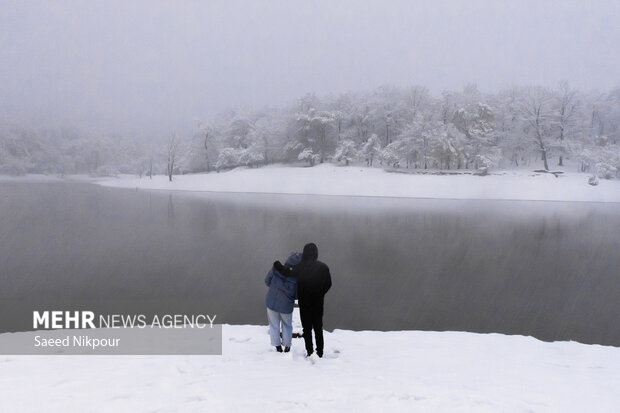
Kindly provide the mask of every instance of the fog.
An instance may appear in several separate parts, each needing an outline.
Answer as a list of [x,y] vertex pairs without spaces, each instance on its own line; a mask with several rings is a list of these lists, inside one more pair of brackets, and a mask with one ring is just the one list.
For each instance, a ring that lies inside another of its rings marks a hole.
[[382,1],[245,2],[228,0],[203,2],[106,1],[94,2],[61,1],[44,2],[1,1],[0,22],[0,121],[28,121],[44,124],[68,122],[126,132],[187,127],[196,119],[204,119],[231,106],[282,105],[310,91],[321,94],[372,89],[385,83],[400,86],[422,84],[436,94],[445,89],[457,89],[472,81],[483,91],[494,91],[515,83],[554,86],[562,79],[583,90],[608,89],[618,85],[618,65],[620,61],[620,2],[525,1],[513,2],[481,1]]

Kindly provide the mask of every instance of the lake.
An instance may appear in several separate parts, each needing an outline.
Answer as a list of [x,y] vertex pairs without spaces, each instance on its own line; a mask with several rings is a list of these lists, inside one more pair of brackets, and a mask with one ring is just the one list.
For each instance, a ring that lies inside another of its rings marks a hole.
[[0,332],[31,330],[33,310],[85,309],[108,314],[178,312],[216,314],[218,324],[266,324],[264,277],[275,259],[284,261],[291,251],[299,250],[309,241],[319,246],[319,258],[330,266],[334,286],[326,298],[324,324],[326,329],[381,330],[448,330],[529,335],[544,340],[567,340],[620,346],[620,205],[597,203],[369,198],[257,194],[195,193],[117,189],[77,182],[26,183],[0,181]]

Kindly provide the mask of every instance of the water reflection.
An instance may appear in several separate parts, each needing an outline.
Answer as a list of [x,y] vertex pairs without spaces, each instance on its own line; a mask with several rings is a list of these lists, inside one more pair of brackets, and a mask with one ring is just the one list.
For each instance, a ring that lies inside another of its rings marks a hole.
[[620,345],[620,259],[618,240],[620,217],[616,204],[541,203],[501,201],[399,200],[235,194],[194,194],[110,189],[78,183],[29,184],[1,183],[0,188],[0,259],[2,331],[26,330],[31,324],[32,309],[86,308],[107,313],[181,311],[217,314],[219,323],[265,323],[263,278],[271,262],[314,240],[319,246],[319,255],[332,269],[334,285],[326,300],[325,328],[396,330],[400,329],[457,330],[532,335],[545,340],[575,340],[583,342]]

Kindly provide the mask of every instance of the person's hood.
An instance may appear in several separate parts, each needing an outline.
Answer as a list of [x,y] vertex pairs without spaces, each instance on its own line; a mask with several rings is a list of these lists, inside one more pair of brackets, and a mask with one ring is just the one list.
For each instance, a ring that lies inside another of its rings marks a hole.
[[302,261],[317,260],[318,258],[318,250],[317,246],[313,243],[309,243],[304,246],[302,257]]
[[302,259],[302,254],[299,252],[294,252],[290,254],[285,263],[286,266],[291,267],[296,265],[300,263]]

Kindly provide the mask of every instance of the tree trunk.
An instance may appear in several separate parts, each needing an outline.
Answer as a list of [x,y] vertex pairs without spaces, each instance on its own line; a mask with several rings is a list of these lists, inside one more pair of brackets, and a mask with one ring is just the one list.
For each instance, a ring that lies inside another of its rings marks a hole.
[[321,164],[324,162],[325,154],[325,149],[326,133],[325,128],[323,128],[321,137],[320,146],[320,162]]
[[542,153],[542,158],[544,165],[545,170],[549,170],[547,159],[546,152],[543,148]]
[[209,172],[210,170],[210,165],[208,153],[208,142],[209,134],[207,133],[206,132],[205,137],[204,143],[206,162],[206,171]]
[[[560,135],[559,139],[562,143],[564,139],[564,126],[561,125],[560,128]],[[558,165],[561,166],[563,166],[563,158],[560,154],[559,158],[559,162]],[[564,108],[562,111],[562,117],[564,114]]]
[[536,131],[537,137],[541,152],[541,160],[543,161],[545,170],[549,170],[547,158],[546,149],[539,128],[538,123],[538,119],[536,122],[536,127],[537,127]]

